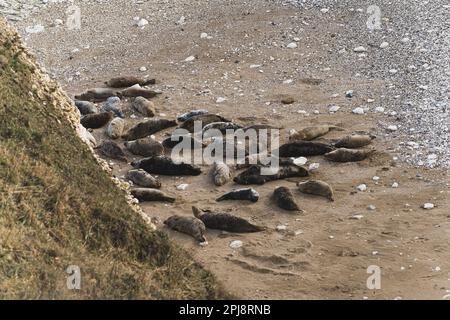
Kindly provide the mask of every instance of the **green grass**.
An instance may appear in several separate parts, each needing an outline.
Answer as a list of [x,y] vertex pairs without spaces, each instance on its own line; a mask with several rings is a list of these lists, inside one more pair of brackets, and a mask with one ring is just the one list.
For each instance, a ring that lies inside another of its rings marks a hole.
[[[0,65],[0,298],[41,299],[213,299],[225,297],[214,277],[201,266],[194,262],[188,254],[170,242],[164,233],[151,230],[137,213],[127,205],[122,191],[115,187],[109,176],[99,166],[90,151],[80,140],[61,111],[61,107],[69,103],[55,83],[39,81],[39,70],[28,53],[24,50],[16,33],[7,27],[0,17],[0,61],[7,61],[5,66]],[[66,269],[69,265],[78,265],[81,270],[81,290],[69,290],[66,285],[67,276]]]

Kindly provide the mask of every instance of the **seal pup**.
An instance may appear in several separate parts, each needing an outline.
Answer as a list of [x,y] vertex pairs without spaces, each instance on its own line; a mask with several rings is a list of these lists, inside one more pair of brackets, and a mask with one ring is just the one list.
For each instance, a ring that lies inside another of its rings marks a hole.
[[318,142],[295,140],[297,141],[292,141],[285,144],[279,147],[279,157],[292,157],[311,156],[322,155],[326,153],[330,152],[334,149],[330,145],[323,143]]
[[243,233],[250,233],[264,231],[266,228],[258,226],[252,224],[246,220],[242,218],[233,215],[229,213],[213,212],[209,210],[201,210],[194,206],[193,205],[192,209],[194,216],[202,221],[207,228],[226,231],[230,232]]
[[198,110],[193,110],[185,113],[177,117],[177,121],[182,122],[184,122],[190,118],[201,115],[207,114],[209,113],[208,110],[202,109],[196,109]]
[[310,126],[302,129],[298,131],[294,130],[293,129],[291,133],[290,131],[289,140],[291,141],[300,140],[309,141],[321,136],[322,136],[333,130],[336,130],[343,131],[344,129],[337,126],[331,125],[319,125],[317,126]]
[[151,188],[135,188],[130,191],[132,195],[140,201],[157,201],[173,203],[177,200],[173,197],[167,195],[161,191],[157,189]]
[[177,124],[175,120],[161,119],[151,119],[146,121],[140,122],[134,126],[130,128],[127,132],[123,137],[126,140],[136,140],[151,135],[155,133],[174,126]]
[[111,112],[103,112],[99,113],[87,114],[80,119],[80,122],[85,128],[96,129],[100,128],[104,126],[113,118],[114,114]]
[[112,97],[107,98],[106,102],[103,104],[102,109],[103,112],[113,112],[117,117],[124,118],[124,115],[122,111],[121,105],[121,101],[119,97],[114,96]]
[[215,114],[211,114],[207,113],[208,114],[203,114],[195,116],[189,118],[185,121],[179,126],[182,129],[184,129],[192,133],[194,130],[194,125],[196,121],[200,122],[201,120],[202,128],[202,129],[207,125],[214,122],[229,122],[231,121],[223,117]]
[[112,139],[116,139],[121,137],[123,133],[125,125],[125,121],[121,118],[120,117],[116,117],[109,123],[106,129],[106,135]]
[[297,204],[291,191],[286,187],[277,187],[274,191],[273,195],[277,205],[282,209],[290,211],[302,211]]
[[95,104],[89,101],[76,100],[75,102],[74,100],[75,105],[78,109],[80,111],[81,115],[84,115],[96,113],[98,112],[98,110]]
[[141,169],[132,169],[128,171],[126,175],[126,179],[127,179],[133,182],[133,183],[142,187],[148,188],[159,189],[161,186],[161,182],[158,178],[154,177],[145,171]]
[[154,117],[155,115],[155,108],[154,103],[143,97],[139,96],[133,100],[132,105],[133,109],[134,109],[141,114],[147,117]]
[[117,91],[113,89],[109,88],[93,88],[95,89],[90,89],[88,90],[84,93],[75,96],[76,101],[77,100],[81,100],[85,101],[98,102],[103,101],[110,97],[118,95]]
[[124,152],[123,151],[115,142],[111,141],[105,141],[100,145],[99,149],[102,154],[107,157],[112,159],[116,159],[122,161],[127,162],[127,160]]
[[124,142],[124,146],[133,154],[142,156],[147,157],[153,156],[162,155],[164,151],[164,148],[161,143],[157,141],[150,137],[146,137],[132,141],[128,141]]
[[119,97],[136,97],[140,96],[149,99],[147,98],[152,98],[156,96],[161,93],[149,89],[143,88],[138,84],[131,86],[118,92]]
[[227,129],[228,130],[235,130],[240,129],[243,127],[239,125],[232,122],[213,122],[208,124],[203,127],[203,138],[208,138],[212,136],[214,136],[213,131],[209,132],[207,131],[214,129],[214,131],[218,130],[219,131],[223,134],[225,134]]
[[214,162],[213,167],[213,180],[215,185],[217,186],[221,186],[231,180],[231,172],[229,166],[222,162]]
[[354,162],[361,161],[365,159],[372,154],[375,150],[357,150],[344,148],[340,148],[325,154],[324,157],[328,160],[336,162]]
[[279,166],[277,172],[272,174],[262,175],[260,170],[264,167],[260,165],[252,165],[247,169],[242,172],[232,180],[235,182],[242,185],[256,184],[261,185],[267,182],[282,179],[294,177],[304,177],[309,176],[309,171],[305,167],[296,165],[287,161],[280,161]]
[[309,180],[311,181],[302,182],[298,182],[297,184],[299,191],[303,193],[321,196],[326,198],[330,200],[330,201],[334,201],[334,194],[333,190],[329,184],[323,181],[317,180]]
[[225,200],[248,200],[252,202],[257,202],[259,198],[259,193],[255,190],[251,188],[244,188],[242,189],[235,189],[223,195],[215,200],[219,202]]
[[360,148],[370,144],[376,137],[372,135],[360,134],[353,134],[355,135],[350,135],[340,139],[336,142],[334,144],[335,147],[340,148],[347,148],[351,149],[356,148]]
[[188,142],[190,145],[192,149],[197,149],[206,147],[206,145],[201,141],[192,137],[193,136],[187,135],[177,135],[173,136],[176,140],[172,140],[172,136],[171,136],[167,138],[162,141],[162,145],[167,149],[171,149],[173,148],[181,142],[184,141],[188,140]]
[[188,217],[173,215],[167,219],[163,222],[168,228],[187,234],[191,236],[196,240],[201,243],[207,243],[204,233],[206,232],[206,228],[203,222],[199,219],[195,217]]
[[176,163],[170,158],[166,156],[154,156],[131,162],[131,165],[135,168],[140,168],[144,170],[149,173],[173,176],[182,175],[191,175],[196,176],[201,174],[201,169],[196,166],[182,162]]
[[156,83],[156,79],[144,79],[133,76],[119,76],[121,77],[116,77],[109,80],[105,82],[106,85],[111,88],[120,88],[129,87],[134,85],[137,84],[141,86],[150,85],[152,85]]

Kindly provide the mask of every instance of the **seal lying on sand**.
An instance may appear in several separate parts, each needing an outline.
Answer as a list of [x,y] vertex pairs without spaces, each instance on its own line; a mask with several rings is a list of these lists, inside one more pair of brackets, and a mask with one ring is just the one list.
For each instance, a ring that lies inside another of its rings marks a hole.
[[144,116],[147,117],[154,117],[155,115],[155,108],[154,103],[141,96],[139,96],[134,99],[132,103],[132,107],[138,112]]
[[96,88],[88,90],[84,93],[75,96],[75,99],[78,100],[97,102],[103,101],[110,97],[119,95],[117,94],[119,93],[115,90],[110,88]]
[[263,175],[261,173],[262,166],[258,165],[252,165],[233,179],[236,183],[244,185],[255,184],[261,185],[267,182],[282,179],[293,177],[305,177],[309,175],[309,171],[304,167],[293,164],[280,164],[279,168],[277,172],[273,174]]
[[[225,134],[227,130],[235,130],[240,129],[243,127],[239,125],[232,122],[225,122],[221,121],[223,122],[213,122],[208,124],[203,127],[203,139],[208,138],[214,136],[215,136],[215,132],[218,131],[222,134]],[[213,130],[214,128],[214,131],[210,131],[208,130]]]
[[175,163],[171,158],[164,156],[154,156],[135,161],[131,163],[134,168],[140,168],[144,170],[149,173],[157,174],[174,176],[181,175],[191,175],[196,176],[201,174],[201,169],[198,167],[183,162],[179,163]]
[[376,151],[374,150],[358,150],[342,148],[333,151],[325,154],[324,157],[328,160],[338,162],[354,162],[361,161],[365,159],[373,153]]
[[221,186],[228,182],[231,178],[231,174],[230,169],[225,163],[221,162],[214,162],[213,169],[213,174],[212,172],[214,184],[217,186]]
[[96,129],[104,126],[113,118],[114,114],[111,112],[100,112],[102,113],[98,113],[88,114],[81,118],[80,123],[86,128]]
[[140,201],[158,201],[174,203],[176,199],[173,197],[167,195],[161,191],[157,189],[149,188],[135,188],[131,190],[131,194]]
[[146,137],[162,130],[175,126],[177,124],[175,120],[161,119],[151,119],[146,121],[141,122],[130,128],[127,132],[123,137],[126,140],[135,140]]
[[324,135],[328,133],[328,132],[332,130],[336,130],[343,131],[344,129],[336,126],[330,125],[319,125],[317,126],[312,126],[304,128],[298,131],[294,130],[290,133],[289,138],[290,141],[301,140],[308,141]]
[[120,88],[129,87],[134,85],[137,84],[141,86],[150,85],[152,85],[156,83],[156,79],[146,79],[140,78],[133,76],[120,76],[122,77],[117,77],[113,78],[106,82],[105,83],[108,87],[113,88]]
[[296,141],[289,142],[279,147],[279,157],[292,157],[311,156],[322,155],[326,153],[330,152],[334,149],[330,145],[318,142],[296,140]]
[[334,146],[338,148],[350,148],[348,149],[356,148],[360,148],[370,144],[376,137],[372,135],[358,134],[354,134],[356,135],[350,135],[343,138],[334,143]]
[[294,197],[291,191],[286,187],[279,187],[274,190],[274,194],[273,195],[276,202],[278,206],[279,207],[285,210],[294,211],[302,211],[297,204],[294,199]]
[[161,143],[157,141],[150,137],[146,137],[132,141],[128,141],[124,142],[125,147],[132,153],[136,155],[140,155],[146,157],[162,155],[164,151],[164,148]]
[[252,224],[246,220],[228,213],[213,212],[209,210],[201,210],[193,206],[192,209],[194,216],[202,221],[207,228],[226,231],[230,232],[243,233],[250,233],[264,231],[266,228],[258,226]]
[[218,122],[229,122],[231,121],[223,117],[218,115],[212,114],[203,114],[195,116],[189,118],[180,125],[180,128],[192,133],[194,130],[194,125],[196,121],[200,122],[201,120],[202,129],[207,125],[211,123]]
[[208,110],[203,109],[199,109],[197,110],[193,110],[185,113],[177,117],[177,121],[182,122],[184,122],[190,118],[194,117],[195,116],[203,115],[208,113]]
[[171,229],[187,234],[191,236],[196,240],[201,243],[207,242],[204,235],[206,228],[203,222],[199,219],[195,217],[186,217],[182,216],[174,215],[165,220],[164,224]]
[[122,90],[116,94],[120,97],[136,97],[140,96],[148,99],[156,96],[161,93],[151,90],[143,88],[139,85],[137,84]]
[[125,121],[121,118],[119,117],[115,117],[108,125],[106,131],[107,136],[113,139],[116,139],[121,137],[123,133],[125,125]]
[[330,201],[334,201],[334,193],[330,185],[325,182],[318,180],[309,180],[311,181],[301,182],[297,183],[298,189],[303,193],[321,196],[326,198],[330,200]]
[[155,177],[154,177],[145,171],[141,169],[132,169],[127,172],[126,179],[127,179],[133,182],[133,183],[142,187],[149,188],[154,188],[159,189],[161,186],[161,181]]
[[255,190],[251,188],[245,188],[241,189],[235,189],[230,192],[227,193],[216,199],[216,201],[231,200],[248,200],[253,202],[257,202],[259,198],[259,193]]
[[76,107],[77,107],[81,114],[82,115],[97,113],[98,111],[98,110],[95,104],[89,101],[83,101],[77,100],[74,102]]
[[124,115],[122,111],[121,105],[121,101],[119,97],[113,96],[114,97],[109,97],[103,105],[101,110],[103,111],[101,112],[112,112],[114,113],[116,117],[124,118]]
[[127,162],[126,156],[125,155],[123,151],[115,142],[111,141],[105,141],[100,145],[99,149],[101,153],[105,156],[109,158],[116,159],[122,161]]
[[[191,149],[197,149],[206,147],[206,145],[201,141],[192,137],[193,136],[187,135],[181,135],[183,136],[177,135],[172,135],[162,141],[162,145],[167,149],[171,149],[175,147],[177,145],[182,142],[186,142],[188,147],[189,145]],[[171,139],[173,138],[174,140]]]

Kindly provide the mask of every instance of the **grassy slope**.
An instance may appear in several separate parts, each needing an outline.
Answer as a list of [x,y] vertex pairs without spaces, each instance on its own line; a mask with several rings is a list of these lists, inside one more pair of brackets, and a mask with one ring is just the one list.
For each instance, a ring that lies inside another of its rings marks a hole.
[[[15,32],[11,31],[0,17],[0,298],[28,298],[32,299],[113,298],[219,298],[223,296],[211,274],[192,261],[186,253],[172,244],[163,233],[151,231],[138,215],[127,204],[121,190],[116,188],[106,173],[102,171],[86,146],[82,144],[61,111],[61,105],[69,103],[54,83],[39,81],[39,70],[27,52],[23,49]],[[81,290],[68,290],[66,286],[66,268],[70,265],[78,265],[81,269]]]

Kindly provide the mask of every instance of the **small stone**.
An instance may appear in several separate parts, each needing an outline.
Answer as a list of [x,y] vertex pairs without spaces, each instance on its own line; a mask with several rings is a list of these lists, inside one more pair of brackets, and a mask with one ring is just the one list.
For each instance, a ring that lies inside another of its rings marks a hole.
[[382,113],[386,110],[382,107],[376,107],[375,110],[375,112],[380,113]]
[[297,44],[294,42],[292,42],[288,44],[287,47],[287,48],[292,49],[297,48]]
[[371,204],[372,205],[370,205],[366,208],[371,211],[372,211],[376,210],[376,206]]
[[140,72],[144,72],[147,71],[147,68],[143,66],[144,67],[140,67],[139,70]]
[[200,34],[200,38],[203,39],[208,38],[208,34],[204,32]]
[[318,163],[311,163],[308,168],[310,171],[317,170],[320,166],[320,164]]
[[284,98],[280,101],[284,104],[291,104],[295,102],[295,99],[292,97],[286,97]]
[[144,19],[140,19],[137,23],[138,28],[139,27],[143,27],[149,24],[148,20]]
[[37,24],[38,25],[30,26],[26,27],[25,31],[30,34],[34,34],[43,32],[45,29],[43,25]]
[[283,231],[287,230],[287,226],[285,225],[278,225],[276,228],[277,231]]
[[388,129],[388,130],[393,132],[398,130],[398,127],[395,125],[389,125],[387,129]]
[[193,57],[192,55],[188,57],[183,61],[187,62],[191,62],[195,60],[196,59],[194,55]]
[[394,188],[398,188],[399,184],[396,182],[394,182],[391,187]]
[[237,249],[241,247],[242,247],[243,243],[243,242],[239,240],[236,240],[232,241],[229,245],[229,247],[233,249]]
[[308,159],[304,157],[293,158],[293,163],[298,166],[299,166],[303,165],[307,163]]
[[363,192],[367,190],[367,185],[365,184],[361,184],[356,187],[356,188],[358,191],[362,191]]
[[340,108],[339,106],[335,105],[334,105],[330,107],[329,110],[330,113],[334,113],[338,111]]
[[363,46],[359,46],[355,48],[354,47],[353,51],[358,53],[365,52],[367,51],[365,47]]
[[383,42],[380,44],[380,48],[383,49],[387,48],[389,45],[389,43],[387,42]]
[[189,185],[187,184],[181,184],[176,187],[177,190],[181,190],[183,191],[187,189]]
[[353,108],[352,113],[356,114],[361,115],[365,113],[364,109],[362,107],[358,107],[354,109]]
[[352,220],[360,220],[365,216],[358,214],[356,215],[354,215],[349,218]]
[[283,83],[284,84],[292,84],[293,82],[293,80],[291,79],[286,79],[288,80],[284,80]]
[[221,103],[227,100],[225,99],[227,98],[222,97],[218,97],[216,100],[216,103]]
[[423,204],[422,208],[428,210],[430,210],[434,208],[435,207],[433,203],[427,203]]
[[375,181],[379,181],[380,179],[380,177],[378,176],[373,176],[372,180]]
[[347,92],[346,90],[345,96],[348,98],[352,98],[353,96],[353,92],[354,94],[353,90],[348,90]]

